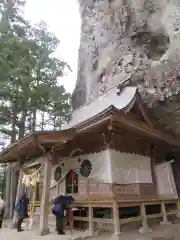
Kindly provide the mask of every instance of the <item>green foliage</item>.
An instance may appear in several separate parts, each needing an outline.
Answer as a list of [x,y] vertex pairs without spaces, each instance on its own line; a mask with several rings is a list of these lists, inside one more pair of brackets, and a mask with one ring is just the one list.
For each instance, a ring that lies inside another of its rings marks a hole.
[[68,113],[71,107],[71,96],[65,91],[64,87],[58,85],[58,77],[62,77],[65,68],[71,69],[65,62],[53,57],[53,54],[59,44],[59,40],[49,31],[45,23],[41,22],[33,27],[28,21],[23,19],[22,12],[25,2],[21,0],[7,0],[0,4],[1,9],[0,34],[0,132],[9,136],[12,142],[19,138],[23,137],[27,133],[39,129],[43,130],[45,128],[56,129],[60,129],[63,124],[68,120]]

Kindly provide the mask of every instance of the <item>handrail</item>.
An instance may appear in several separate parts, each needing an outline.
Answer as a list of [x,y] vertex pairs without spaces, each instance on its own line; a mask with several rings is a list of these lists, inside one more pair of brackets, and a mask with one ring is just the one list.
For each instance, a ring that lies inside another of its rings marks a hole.
[[[157,218],[161,217],[174,215],[180,212],[180,207],[179,209],[180,204],[179,199],[164,199],[162,200],[158,199],[154,199],[152,200],[149,199],[145,200],[138,200],[129,202],[125,201],[118,201],[118,207],[131,207],[133,203],[134,205],[132,206],[137,206],[142,207],[143,203],[143,206],[154,205],[154,204],[161,205],[161,211],[160,213],[150,214],[146,214],[146,219],[150,219]],[[102,203],[107,204],[112,204],[116,201],[114,200],[110,201],[77,201],[76,200],[75,205],[81,207],[81,204],[87,204],[87,209],[89,204],[90,205],[91,205],[93,209],[93,205],[95,205],[99,203],[99,208],[103,207]],[[120,218],[120,224],[142,221],[143,221],[144,216],[140,215],[136,217],[122,218]],[[105,223],[109,224],[113,224],[113,219],[99,218],[92,217],[92,222],[95,223],[100,223],[105,224]],[[177,204],[176,205],[176,209],[171,210],[167,210],[162,208],[162,204],[171,204],[173,203]],[[73,216],[73,221],[81,221],[90,222],[89,217]],[[40,201],[33,202],[35,207],[40,207]]]

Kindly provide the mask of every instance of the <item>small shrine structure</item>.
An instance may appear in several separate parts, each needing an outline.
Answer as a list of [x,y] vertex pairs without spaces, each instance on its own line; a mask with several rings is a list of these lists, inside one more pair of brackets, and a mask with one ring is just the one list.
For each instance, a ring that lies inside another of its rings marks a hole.
[[69,122],[61,132],[37,132],[30,134],[6,148],[0,154],[0,163],[6,163],[19,162],[19,182],[17,192],[17,200],[22,190],[26,187],[27,192],[32,200],[33,216],[39,217],[40,235],[49,234],[48,222],[51,218],[50,205],[53,198],[61,194],[74,196],[75,201],[74,205],[80,209],[73,214],[73,227],[86,230],[92,235],[101,230],[106,231],[112,231],[112,238],[118,240],[124,223],[140,221],[142,226],[140,232],[149,232],[148,219],[153,218],[162,218],[162,223],[168,223],[168,215],[177,215],[180,211],[179,196],[180,192],[176,182],[180,177],[177,171],[175,180],[171,164],[176,164],[177,160],[172,157],[166,158],[173,152],[180,150],[180,141],[156,129],[148,114],[148,110],[144,104],[136,87],[125,87],[118,95],[115,87],[105,94],[73,111]]

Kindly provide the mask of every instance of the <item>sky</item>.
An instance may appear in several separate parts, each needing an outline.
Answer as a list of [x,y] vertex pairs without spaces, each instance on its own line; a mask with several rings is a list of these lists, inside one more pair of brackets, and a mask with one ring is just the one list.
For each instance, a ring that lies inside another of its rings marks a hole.
[[49,30],[53,32],[60,41],[60,44],[58,48],[56,53],[56,57],[61,59],[69,64],[72,70],[72,72],[68,74],[60,80],[60,84],[63,84],[67,90],[67,91],[72,92],[76,81],[77,71],[78,56],[78,52],[80,36],[80,21],[79,10],[77,0],[27,0],[27,3],[25,11],[25,17],[35,23],[41,20],[45,21],[49,25]]

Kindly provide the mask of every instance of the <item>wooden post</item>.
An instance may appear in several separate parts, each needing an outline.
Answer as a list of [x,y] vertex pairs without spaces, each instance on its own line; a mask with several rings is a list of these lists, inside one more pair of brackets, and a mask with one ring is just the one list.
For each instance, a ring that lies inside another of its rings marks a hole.
[[89,204],[88,207],[89,222],[89,232],[92,234],[89,234],[93,236],[95,232],[93,220],[93,209],[92,204]]
[[40,235],[42,236],[46,235],[50,233],[50,231],[48,227],[48,221],[49,209],[50,191],[51,174],[52,166],[52,156],[50,153],[46,153],[44,161],[44,169],[43,174],[44,172],[43,181],[42,197],[40,205]]
[[120,228],[120,221],[119,214],[119,210],[117,202],[114,202],[113,205],[113,212],[114,228],[114,233],[112,237],[113,240],[115,239],[116,240],[116,239],[119,240],[120,238],[120,233],[121,235]]
[[167,214],[164,201],[162,201],[161,204],[161,210],[163,214],[163,222],[160,223],[162,224],[168,224],[172,223],[168,221]]
[[[20,164],[19,174],[18,185],[17,189],[16,198],[15,205],[16,205],[20,197],[23,193],[24,188],[24,184],[22,183],[23,177],[23,164]],[[17,214],[14,210],[13,223],[13,227],[16,227]]]
[[146,213],[145,204],[143,203],[141,203],[140,208],[142,220],[142,228],[139,229],[139,233],[151,233],[152,231],[149,227],[147,222],[147,218]]
[[9,166],[6,171],[6,187],[5,200],[6,204],[5,213],[5,218],[8,218],[9,217],[10,209],[10,199],[11,183],[11,168],[13,167]]
[[[16,170],[15,168],[12,164],[11,169],[11,173],[10,188],[10,202],[9,207],[10,205],[9,216],[11,218],[13,218],[14,214],[14,205],[16,202],[17,193],[18,189],[18,186],[20,174],[19,173],[18,178],[17,180],[16,172],[17,168]],[[19,169],[18,170],[19,172]]]
[[178,198],[177,200],[177,210],[178,212],[176,216],[179,218],[180,218],[180,200]]
[[71,210],[69,210],[69,231],[70,235],[72,235],[73,225],[73,211]]
[[59,194],[59,183],[57,183],[56,188],[56,195],[58,198]]
[[180,200],[178,198],[177,200],[177,204],[176,202],[177,206],[177,211],[180,212]]
[[151,167],[152,177],[153,183],[155,190],[155,196],[156,196],[158,195],[157,188],[156,172],[156,148],[155,146],[151,146],[151,151],[150,149],[151,153]]

